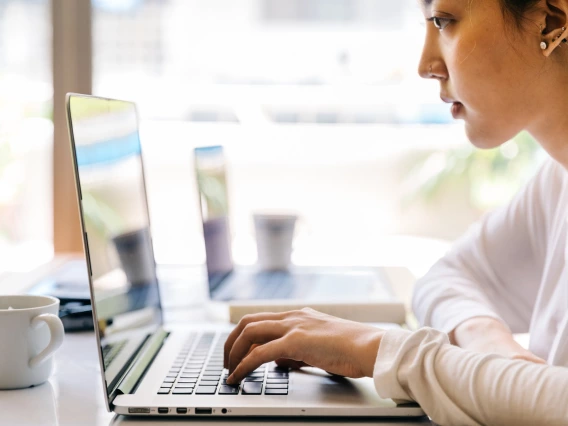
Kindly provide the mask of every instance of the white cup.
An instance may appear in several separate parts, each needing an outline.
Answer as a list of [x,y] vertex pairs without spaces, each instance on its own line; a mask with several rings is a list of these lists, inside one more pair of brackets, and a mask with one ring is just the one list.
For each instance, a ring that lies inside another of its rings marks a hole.
[[258,264],[261,270],[271,271],[288,269],[291,261],[292,244],[294,236],[295,226],[298,216],[294,214],[256,213],[253,216],[257,246]]
[[23,388],[41,384],[47,380],[52,372],[53,365],[52,354],[62,345],[64,334],[63,324],[58,316],[59,300],[53,297],[29,295],[15,295],[13,296],[0,296],[0,389],[12,389]]

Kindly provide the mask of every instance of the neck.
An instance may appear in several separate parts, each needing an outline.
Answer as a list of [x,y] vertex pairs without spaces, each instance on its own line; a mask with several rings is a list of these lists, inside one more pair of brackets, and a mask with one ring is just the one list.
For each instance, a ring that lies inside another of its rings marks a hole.
[[547,80],[553,83],[553,87],[542,88],[541,93],[543,92],[542,101],[537,104],[541,105],[538,115],[527,129],[547,152],[552,157],[561,164],[568,170],[568,64],[562,63],[562,69],[555,78],[548,76]]

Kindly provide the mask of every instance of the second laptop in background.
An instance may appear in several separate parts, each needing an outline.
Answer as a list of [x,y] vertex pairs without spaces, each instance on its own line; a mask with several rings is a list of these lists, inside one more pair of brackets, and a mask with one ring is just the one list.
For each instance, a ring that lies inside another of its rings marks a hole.
[[279,267],[272,270],[251,266],[238,266],[233,263],[228,189],[230,185],[223,146],[198,147],[194,151],[194,164],[203,228],[210,297],[214,300],[229,302],[231,322],[237,322],[243,315],[264,311],[285,311],[309,306],[324,312],[348,319],[370,322],[387,322],[404,323],[405,311],[403,303],[395,297],[381,268],[359,267],[298,266],[290,264],[287,268]]

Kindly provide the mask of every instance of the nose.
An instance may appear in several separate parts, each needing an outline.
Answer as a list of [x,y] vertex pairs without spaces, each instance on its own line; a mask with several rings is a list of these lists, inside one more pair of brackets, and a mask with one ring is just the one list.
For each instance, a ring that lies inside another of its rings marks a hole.
[[436,41],[433,36],[427,33],[418,69],[418,73],[422,78],[429,79],[443,80],[448,78],[448,72],[439,49]]

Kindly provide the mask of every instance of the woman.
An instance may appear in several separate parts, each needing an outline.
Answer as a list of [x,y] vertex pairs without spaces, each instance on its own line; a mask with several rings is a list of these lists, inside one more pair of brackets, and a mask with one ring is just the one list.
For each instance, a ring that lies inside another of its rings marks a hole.
[[[524,190],[508,206],[488,216],[418,283],[413,304],[420,322],[440,329],[424,328],[415,332],[399,330],[384,331],[362,324],[342,320],[309,310],[296,312],[256,314],[243,319],[229,337],[225,347],[225,363],[230,372],[229,383],[235,383],[263,363],[278,359],[294,368],[307,364],[347,377],[374,377],[378,393],[383,397],[417,401],[434,421],[441,424],[568,424],[568,276],[566,244],[568,208],[568,0],[424,0],[422,7],[427,22],[425,44],[418,71],[422,77],[439,81],[443,101],[450,103],[453,116],[464,120],[469,140],[479,148],[495,148],[526,128],[552,157]],[[511,333],[531,331],[531,352],[514,343]]]

